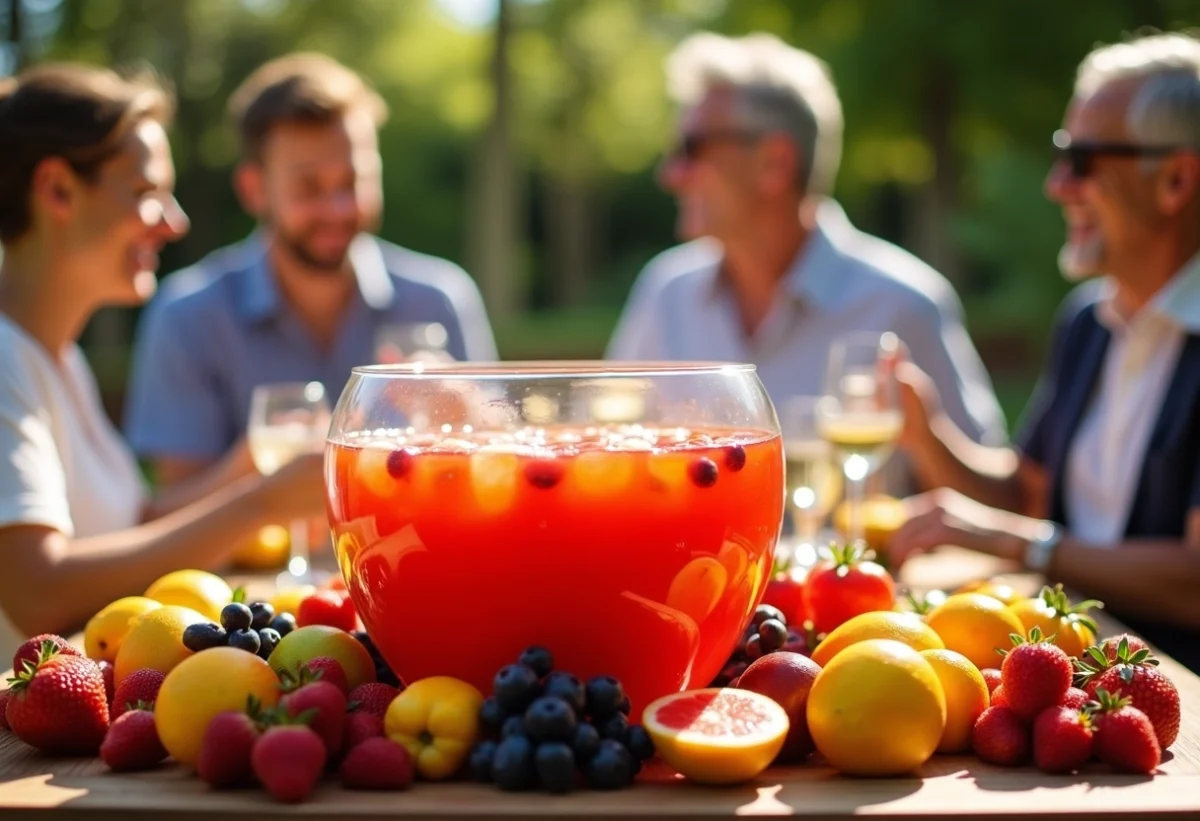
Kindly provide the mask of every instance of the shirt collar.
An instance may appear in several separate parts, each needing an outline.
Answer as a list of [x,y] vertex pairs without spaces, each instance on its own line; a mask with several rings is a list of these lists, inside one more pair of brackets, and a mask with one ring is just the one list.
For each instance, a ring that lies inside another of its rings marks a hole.
[[[1168,282],[1145,307],[1145,313],[1166,318],[1188,333],[1200,333],[1200,252],[1197,252]],[[1104,296],[1097,305],[1097,317],[1102,324],[1111,331],[1123,329],[1138,317],[1124,317],[1117,309],[1113,301],[1113,285],[1107,283]]]
[[[248,267],[239,296],[238,309],[240,314],[249,321],[261,321],[278,314],[282,304],[277,283],[272,274],[267,254],[268,246],[256,232],[248,239],[246,247]],[[362,300],[370,308],[381,312],[391,307],[395,294],[395,287],[388,272],[380,243],[372,236],[363,232],[353,240],[348,254]]]

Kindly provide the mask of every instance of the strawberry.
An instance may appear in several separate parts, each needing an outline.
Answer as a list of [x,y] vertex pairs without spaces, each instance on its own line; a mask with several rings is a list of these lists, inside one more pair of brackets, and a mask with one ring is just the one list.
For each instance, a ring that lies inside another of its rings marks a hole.
[[217,789],[240,786],[249,782],[253,778],[252,751],[260,735],[260,727],[256,722],[257,706],[252,698],[248,711],[230,711],[219,713],[209,723],[204,734],[197,766],[197,775],[212,787]]
[[251,756],[252,769],[258,780],[276,800],[290,803],[302,801],[314,790],[326,765],[326,748],[320,736],[303,723],[271,725],[255,742]]
[[1091,758],[1093,746],[1093,728],[1089,713],[1078,708],[1055,706],[1043,710],[1035,719],[1033,726],[1032,749],[1037,768],[1047,773],[1068,773],[1079,769]]
[[11,690],[0,691],[0,729],[7,730],[11,729],[8,723],[6,714],[7,710],[7,706],[11,692]]
[[334,761],[342,748],[347,702],[345,694],[334,685],[322,680],[301,684],[297,689],[287,692],[280,698],[279,705],[288,715],[294,718],[311,711],[313,717],[305,723],[321,738],[325,745],[327,759]]
[[38,662],[26,664],[24,670],[10,679],[11,692],[6,714],[11,730],[26,743],[46,753],[93,755],[98,751],[109,725],[109,715],[102,674],[95,662],[82,656],[59,653],[48,639],[43,645]]
[[139,707],[123,713],[109,728],[99,749],[101,759],[114,771],[124,772],[150,769],[165,759],[168,755],[158,737],[153,712]]
[[1004,691],[1003,685],[1001,684],[991,693],[990,702],[990,706],[1002,706],[1007,707],[1008,703]]
[[132,704],[142,703],[152,706],[156,701],[158,692],[165,677],[164,673],[151,668],[145,668],[136,671],[125,677],[117,687],[113,697],[110,712],[113,721],[128,710]]
[[318,590],[301,601],[296,617],[298,627],[313,625],[323,625],[332,626],[352,633],[357,627],[357,614],[353,603],[348,595],[331,590]]
[[28,661],[36,666],[45,642],[51,642],[56,652],[63,655],[80,656],[85,655],[60,636],[52,634],[42,634],[27,640],[19,646],[13,657],[12,669],[15,675],[24,671],[24,662]]
[[1120,693],[1131,700],[1132,706],[1146,714],[1154,727],[1160,750],[1166,750],[1177,740],[1181,719],[1180,697],[1176,687],[1157,666],[1158,662],[1146,648],[1134,650],[1126,638],[1121,638],[1115,653],[1115,660],[1110,660],[1099,648],[1089,648],[1087,659],[1078,661],[1076,665],[1079,670],[1078,679],[1084,690],[1094,699],[1099,689]]
[[1131,655],[1145,649],[1149,655],[1150,649],[1144,640],[1131,634],[1125,633],[1101,641],[1096,647],[1104,653],[1110,663],[1117,663],[1120,644],[1124,641]]
[[346,717],[343,738],[342,754],[345,754],[362,742],[370,738],[385,736],[383,719],[371,712],[350,712]]
[[313,675],[313,680],[322,680],[335,685],[344,693],[348,693],[350,689],[348,679],[344,670],[340,663],[332,658],[321,656],[309,660],[306,665]]
[[985,762],[1003,766],[1016,766],[1024,761],[1030,750],[1030,732],[1023,722],[1007,707],[992,706],[984,710],[975,722],[972,733],[972,746],[977,756]]
[[1070,687],[1059,706],[1069,707],[1076,709],[1083,709],[1087,703],[1092,699],[1084,690],[1074,687]]
[[100,669],[104,681],[107,701],[111,709],[112,702],[115,694],[114,667],[109,661],[103,660],[98,660],[97,665]]
[[1072,682],[1073,669],[1071,659],[1066,653],[1043,636],[1039,628],[1033,627],[1027,639],[1012,633],[1014,647],[1004,652],[1001,673],[1006,703],[1016,715],[1026,721],[1032,721],[1043,709],[1060,704]]
[[980,671],[990,693],[994,693],[1001,684],[1002,679],[1000,670],[993,668],[986,668]]
[[339,771],[341,783],[346,789],[375,790],[403,790],[410,786],[414,777],[414,765],[411,755],[404,747],[384,737],[368,738],[354,747],[342,762]]
[[1161,760],[1161,752],[1152,723],[1144,713],[1131,705],[1131,700],[1117,693],[1111,694],[1101,686],[1096,692],[1098,702],[1093,718],[1095,724],[1094,749],[1097,758],[1115,769],[1126,772],[1145,774],[1152,773],[1158,766]]
[[349,694],[349,710],[372,713],[382,719],[392,701],[400,692],[397,688],[378,682],[360,684]]

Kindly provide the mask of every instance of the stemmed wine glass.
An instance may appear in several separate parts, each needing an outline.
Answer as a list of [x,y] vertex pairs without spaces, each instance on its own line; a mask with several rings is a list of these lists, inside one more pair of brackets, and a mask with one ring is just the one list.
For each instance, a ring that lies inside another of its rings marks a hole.
[[453,357],[447,352],[448,334],[442,323],[432,322],[398,322],[384,324],[377,329],[374,340],[376,362],[383,365],[398,364],[409,362],[424,362],[453,361]]
[[863,511],[867,478],[886,462],[902,429],[903,417],[899,405],[898,387],[893,373],[882,366],[883,359],[894,355],[899,346],[898,336],[890,332],[880,334],[864,332],[845,335],[836,339],[830,349],[825,382],[825,393],[818,405],[816,419],[819,435],[832,445],[841,464],[846,483],[846,497],[849,504],[849,539],[852,544],[864,542]]
[[787,502],[794,526],[796,541],[787,558],[802,566],[811,565],[816,559],[816,544],[819,531],[842,492],[842,467],[834,462],[833,446],[820,435],[817,425],[817,411],[821,397],[811,396],[794,396],[780,403],[778,414],[783,440],[786,465]]
[[[320,382],[302,383],[276,383],[257,386],[252,394],[247,436],[252,458],[259,472],[268,476],[302,454],[323,452],[332,416],[324,387]],[[289,524],[290,553],[287,570],[278,575],[277,582],[280,587],[319,583],[326,574],[314,570],[310,564],[307,521],[298,518]]]

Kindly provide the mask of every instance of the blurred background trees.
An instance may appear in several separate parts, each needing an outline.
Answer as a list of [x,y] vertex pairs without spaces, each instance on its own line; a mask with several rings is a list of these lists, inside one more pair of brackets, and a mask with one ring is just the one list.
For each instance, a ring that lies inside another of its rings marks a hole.
[[[1042,197],[1041,181],[1051,160],[1050,135],[1060,122],[1078,60],[1093,46],[1147,27],[1178,29],[1196,22],[1199,0],[1072,0],[1051,4],[1025,0],[977,4],[925,0],[255,0],[0,0],[1,73],[42,59],[73,59],[116,65],[148,62],[175,85],[181,103],[173,138],[180,200],[192,219],[191,235],[164,252],[164,275],[249,232],[229,183],[237,145],[224,109],[229,93],[256,65],[299,48],[325,51],[365,74],[388,100],[393,115],[381,134],[386,202],[383,237],[461,263],[481,282],[505,358],[599,356],[638,268],[673,241],[674,203],[654,185],[654,166],[670,142],[674,113],[665,101],[661,59],[684,35],[702,28],[734,34],[766,30],[824,57],[833,69],[846,113],[846,148],[836,193],[857,225],[911,249],[950,277],[963,297],[970,329],[990,367],[1012,423],[1029,393],[1053,310],[1066,289],[1054,262],[1064,229],[1058,211]],[[96,318],[86,344],[112,408],[120,403],[134,312],[109,311]]]

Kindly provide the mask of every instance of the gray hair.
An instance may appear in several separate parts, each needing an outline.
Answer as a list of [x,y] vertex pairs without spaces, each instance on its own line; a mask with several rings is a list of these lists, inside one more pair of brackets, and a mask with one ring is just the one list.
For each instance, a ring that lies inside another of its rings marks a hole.
[[818,195],[831,193],[837,174],[842,149],[843,115],[837,92],[826,64],[811,54],[789,46],[773,35],[755,33],[737,39],[706,32],[687,37],[667,58],[667,88],[673,100],[682,105],[694,104],[713,88],[731,88],[735,93],[744,126],[765,131],[783,131],[795,141],[802,159],[798,183],[803,192]]
[[1084,59],[1078,70],[1075,89],[1077,96],[1088,96],[1103,86],[1120,81],[1141,81],[1126,113],[1126,125],[1131,135],[1150,144],[1171,144],[1200,149],[1200,40],[1184,34],[1170,33],[1143,36],[1124,42],[1097,48]]

